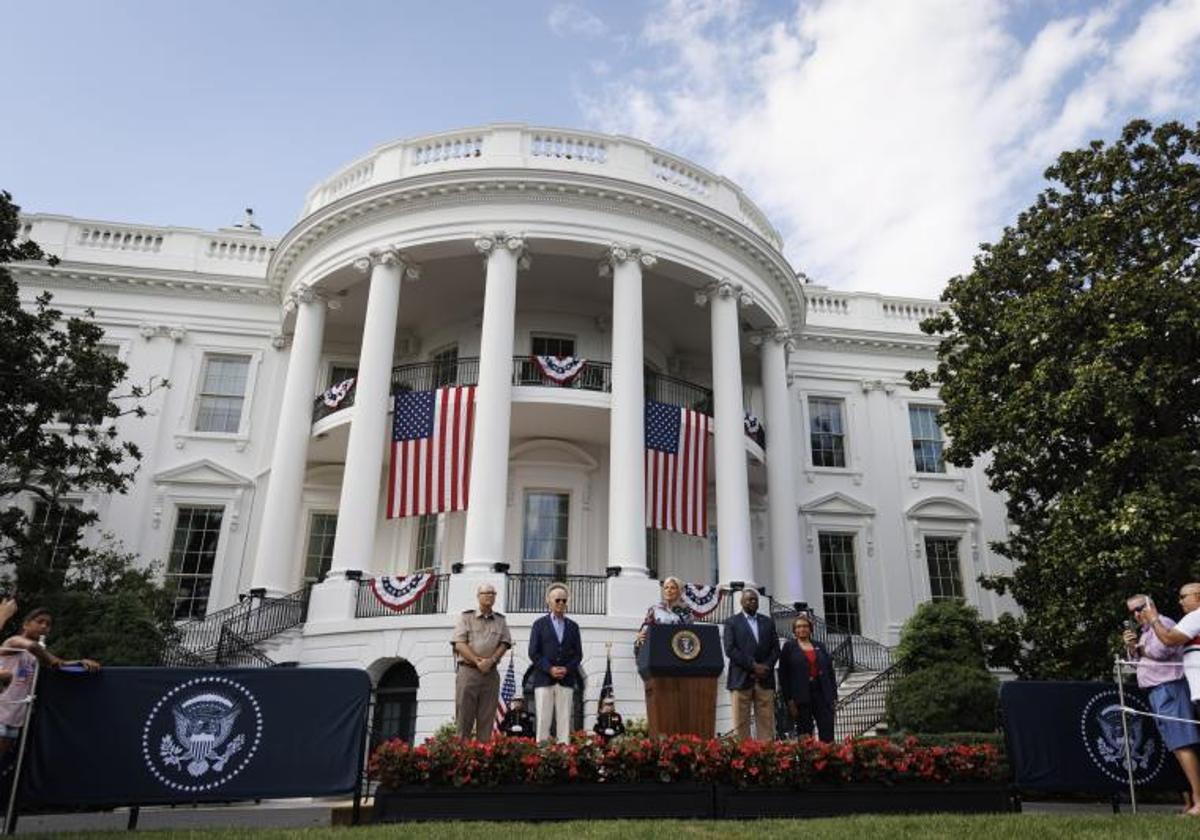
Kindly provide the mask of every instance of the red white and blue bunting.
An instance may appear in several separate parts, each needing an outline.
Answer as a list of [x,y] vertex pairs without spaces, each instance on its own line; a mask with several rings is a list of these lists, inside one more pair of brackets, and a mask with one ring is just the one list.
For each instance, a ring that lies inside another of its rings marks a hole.
[[708,585],[685,583],[683,589],[682,600],[692,611],[694,616],[702,617],[712,612],[718,607],[722,597],[722,591],[716,585]]
[[352,377],[333,385],[322,394],[322,401],[325,406],[329,408],[337,408],[354,389],[356,378]]
[[534,355],[533,359],[538,366],[543,376],[560,385],[566,385],[581,373],[586,364],[586,359],[571,356],[561,357],[542,355]]
[[385,576],[372,578],[368,581],[372,592],[377,600],[383,605],[394,611],[401,611],[409,606],[428,590],[436,578],[435,574],[425,573],[405,576]]

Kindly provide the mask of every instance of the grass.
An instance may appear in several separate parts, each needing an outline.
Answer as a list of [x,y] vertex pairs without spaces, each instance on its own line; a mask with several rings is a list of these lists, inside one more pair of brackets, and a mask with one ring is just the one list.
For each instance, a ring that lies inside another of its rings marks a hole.
[[[706,821],[608,821],[552,823],[507,823],[483,822],[423,823],[352,828],[179,830],[171,831],[139,831],[132,836],[139,840],[195,838],[199,840],[234,840],[252,837],[258,840],[424,840],[434,835],[438,840],[496,840],[497,836],[536,840],[635,840],[668,836],[673,840],[770,840],[774,838],[813,840],[844,840],[857,837],[944,839],[948,840],[1006,838],[1026,840],[1035,832],[1038,840],[1093,838],[1197,838],[1200,818],[1183,818],[1172,815],[1080,815],[1010,814],[969,816],[951,815],[867,816],[803,820]],[[52,835],[58,838],[111,838],[114,832],[83,832]]]

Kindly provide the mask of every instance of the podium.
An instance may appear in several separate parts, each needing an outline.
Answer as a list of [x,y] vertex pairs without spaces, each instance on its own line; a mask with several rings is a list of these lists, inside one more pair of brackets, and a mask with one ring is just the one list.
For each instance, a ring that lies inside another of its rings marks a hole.
[[717,681],[724,668],[724,659],[719,630],[714,624],[675,624],[648,626],[646,641],[637,652],[637,666],[645,686],[648,729],[651,735],[666,734],[693,734],[708,738],[714,737]]

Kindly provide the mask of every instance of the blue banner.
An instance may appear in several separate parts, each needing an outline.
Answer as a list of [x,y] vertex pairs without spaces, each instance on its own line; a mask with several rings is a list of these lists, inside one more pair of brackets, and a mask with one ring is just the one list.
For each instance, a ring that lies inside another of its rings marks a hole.
[[360,771],[371,686],[367,674],[362,670],[305,668],[221,669],[109,668],[97,674],[42,673],[21,785],[22,804],[103,806],[157,804],[343,794],[353,792]]

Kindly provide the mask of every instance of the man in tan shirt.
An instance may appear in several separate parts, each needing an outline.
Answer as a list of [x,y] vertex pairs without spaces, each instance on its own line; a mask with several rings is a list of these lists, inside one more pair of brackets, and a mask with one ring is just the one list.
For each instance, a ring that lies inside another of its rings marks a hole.
[[504,616],[493,609],[497,591],[491,583],[483,583],[477,589],[478,610],[464,610],[456,620],[452,643],[456,656],[456,720],[459,736],[484,741],[491,738],[499,699],[500,681],[497,665],[504,655],[512,646],[512,640]]

